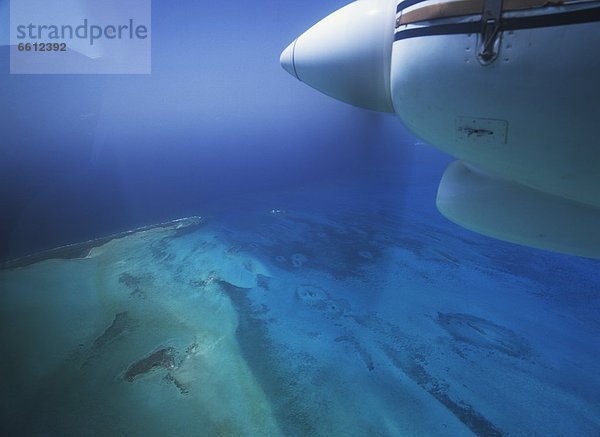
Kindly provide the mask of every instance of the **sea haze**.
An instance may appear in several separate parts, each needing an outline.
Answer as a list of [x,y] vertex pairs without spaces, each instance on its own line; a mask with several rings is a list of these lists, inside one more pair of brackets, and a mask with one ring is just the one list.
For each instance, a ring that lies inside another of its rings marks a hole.
[[[0,259],[13,258],[30,252],[180,216],[207,214],[214,202],[226,203],[246,194],[344,179],[351,180],[359,175],[389,173],[402,179],[412,151],[406,149],[416,141],[393,116],[371,113],[334,101],[294,80],[279,66],[279,53],[306,28],[345,2],[333,1],[318,5],[265,1],[239,12],[239,5],[190,1],[178,3],[177,9],[158,1],[152,5],[152,75],[9,75],[8,48],[2,46],[0,86],[2,91],[0,165]],[[1,21],[8,26],[8,1],[0,5]],[[4,30],[0,42],[7,45],[9,36]],[[431,183],[436,185],[441,173],[434,172]]]

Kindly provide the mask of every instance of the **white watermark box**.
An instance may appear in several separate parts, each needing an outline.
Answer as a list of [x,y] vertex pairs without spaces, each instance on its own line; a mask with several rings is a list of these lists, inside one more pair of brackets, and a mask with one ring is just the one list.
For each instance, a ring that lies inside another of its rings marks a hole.
[[10,0],[10,74],[151,74],[151,0]]

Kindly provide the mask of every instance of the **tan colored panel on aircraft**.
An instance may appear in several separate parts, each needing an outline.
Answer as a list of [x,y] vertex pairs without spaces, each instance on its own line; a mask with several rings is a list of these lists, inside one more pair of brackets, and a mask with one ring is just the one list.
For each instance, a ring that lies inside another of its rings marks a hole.
[[[458,0],[454,1],[424,6],[402,14],[397,24],[404,25],[422,21],[427,21],[445,18],[481,14],[484,7],[484,0]],[[502,10],[504,12],[560,5],[565,2],[562,0],[504,0]]]

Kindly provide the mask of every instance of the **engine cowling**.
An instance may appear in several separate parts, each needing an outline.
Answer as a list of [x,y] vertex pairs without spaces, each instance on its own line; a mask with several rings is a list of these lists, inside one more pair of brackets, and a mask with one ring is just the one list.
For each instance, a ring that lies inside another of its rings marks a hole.
[[[304,33],[283,52],[280,62],[290,74],[327,95],[363,108],[396,113],[409,129],[430,144],[455,156],[465,163],[450,167],[443,178],[438,195],[438,207],[446,217],[465,227],[490,236],[531,246],[600,258],[600,235],[593,223],[600,223],[600,146],[597,129],[600,118],[600,57],[589,55],[600,50],[600,4],[591,1],[555,4],[546,0],[472,0],[458,1],[436,0],[358,0],[331,14]],[[483,209],[494,214],[480,214]]]
[[359,107],[384,112],[395,112],[391,101],[390,80],[392,49],[394,34],[395,2],[388,0],[359,0],[341,8],[317,23],[291,43],[283,52],[280,59],[281,64],[286,71],[308,85],[332,97]]

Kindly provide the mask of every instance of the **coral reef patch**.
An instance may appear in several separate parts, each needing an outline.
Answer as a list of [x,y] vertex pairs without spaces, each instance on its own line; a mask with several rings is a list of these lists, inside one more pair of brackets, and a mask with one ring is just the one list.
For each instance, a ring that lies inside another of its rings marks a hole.
[[166,348],[161,348],[153,352],[149,355],[131,364],[124,374],[124,379],[132,383],[136,378],[149,372],[157,368],[163,368],[169,370],[175,368],[176,364],[175,357],[176,359],[176,350],[172,347],[164,347]]
[[342,316],[349,310],[349,306],[346,301],[332,298],[325,290],[318,286],[308,284],[304,284],[296,287],[295,295],[298,300],[308,307],[323,313],[329,318],[337,318]]

